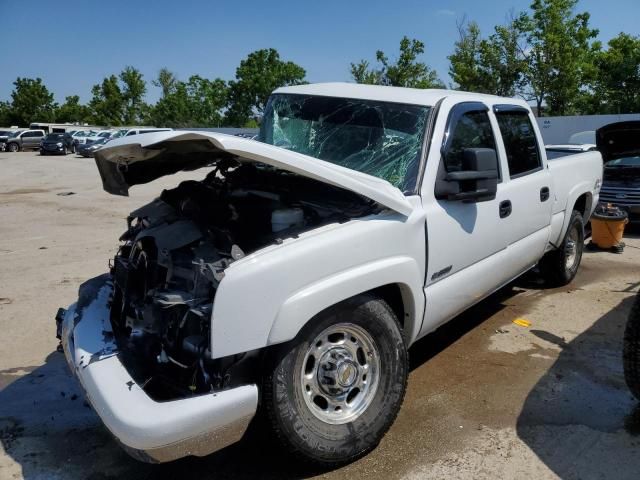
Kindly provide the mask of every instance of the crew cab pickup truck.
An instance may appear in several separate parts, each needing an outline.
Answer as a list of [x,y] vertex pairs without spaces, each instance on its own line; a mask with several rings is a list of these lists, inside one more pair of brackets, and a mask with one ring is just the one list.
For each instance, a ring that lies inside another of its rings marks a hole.
[[240,439],[257,412],[262,410],[282,448],[314,464],[335,465],[351,461],[375,447],[392,424],[403,402],[409,369],[407,348],[419,339],[536,265],[553,287],[569,283],[577,273],[584,245],[583,227],[598,201],[603,162],[598,151],[573,155],[563,161],[548,163],[536,122],[527,103],[514,99],[442,90],[425,90],[333,83],[280,88],[273,93],[264,112],[258,141],[218,133],[170,131],[117,139],[94,154],[105,191],[126,196],[130,187],[181,171],[202,169],[202,181],[185,181],[130,214],[110,271],[81,285],[77,302],[56,315],[63,349],[90,402],[114,437],[137,459],[160,463],[189,455],[203,456]]

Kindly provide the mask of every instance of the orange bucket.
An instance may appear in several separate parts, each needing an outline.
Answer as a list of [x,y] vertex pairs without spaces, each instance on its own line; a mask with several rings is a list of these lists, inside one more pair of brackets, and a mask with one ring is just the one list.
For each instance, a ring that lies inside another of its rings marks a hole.
[[606,205],[600,205],[593,214],[591,218],[592,232],[592,240],[599,248],[608,249],[619,246],[623,237],[625,226],[628,222],[628,217],[627,212],[621,210],[617,207],[608,204]]

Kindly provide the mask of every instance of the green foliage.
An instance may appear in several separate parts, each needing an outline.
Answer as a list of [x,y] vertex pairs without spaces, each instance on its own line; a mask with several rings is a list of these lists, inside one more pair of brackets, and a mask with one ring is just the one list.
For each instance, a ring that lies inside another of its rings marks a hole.
[[143,99],[146,92],[146,84],[141,73],[133,67],[127,66],[120,74],[122,98],[124,105],[122,123],[126,125],[133,125],[141,123],[142,119],[142,114],[145,108]]
[[394,63],[390,62],[388,58],[381,49],[376,52],[376,60],[381,65],[377,69],[371,68],[366,60],[362,60],[356,64],[351,63],[351,76],[358,83],[385,85],[416,88],[444,88],[444,84],[439,79],[436,72],[426,64],[417,60],[418,56],[423,54],[425,49],[424,43],[415,39],[411,40],[405,36],[400,40],[400,55]]
[[50,93],[39,77],[35,79],[18,77],[14,83],[15,87],[11,95],[12,99],[6,119],[11,125],[27,126],[34,121],[49,122],[54,120],[57,106],[54,100],[53,94]]
[[181,82],[174,79],[170,90],[158,102],[151,110],[147,122],[157,126],[178,128],[187,127],[219,127],[223,120],[223,111],[227,102],[228,89],[225,81],[219,79],[209,80],[194,74],[187,82]]
[[93,85],[92,92],[93,97],[89,104],[92,114],[92,123],[99,125],[114,126],[118,126],[122,125],[122,120],[125,103],[122,92],[118,82],[118,78],[113,74],[103,80],[101,84]]
[[261,114],[272,91],[279,87],[300,84],[304,83],[306,72],[302,67],[292,62],[281,60],[278,52],[274,49],[263,49],[250,53],[240,64],[236,71],[235,80],[229,82],[229,104],[226,119],[226,124],[236,126],[243,126],[254,117]]
[[464,20],[458,24],[459,40],[455,42],[455,49],[453,54],[449,56],[450,64],[449,72],[458,89],[468,91],[492,94],[502,96],[514,96],[522,85],[523,73],[525,65],[519,50],[518,42],[520,35],[513,21],[504,26],[495,26],[495,33],[486,39],[481,38],[480,28],[476,22],[470,22],[466,25]]
[[162,89],[162,98],[164,98],[175,91],[178,80],[174,73],[167,68],[163,66],[159,71],[157,79],[152,81],[153,85]]
[[89,104],[91,111],[91,121],[97,125],[114,126],[140,124],[143,120],[147,107],[143,100],[146,90],[146,84],[141,73],[133,67],[127,65],[118,76],[112,75],[103,79],[102,83],[93,86],[92,91],[93,96]]
[[594,63],[595,54],[600,48],[599,42],[593,42],[599,31],[589,28],[590,13],[574,13],[578,0],[534,0],[531,6],[532,14],[522,13],[514,22],[526,43],[521,50],[526,64],[524,75],[527,84],[526,99],[535,101],[538,111],[538,115],[542,113],[543,104],[546,104],[545,113],[551,115],[565,115],[575,113],[582,94],[582,88],[594,74]]
[[608,42],[608,49],[597,53],[595,61],[596,69],[593,84],[593,93],[590,97],[591,111],[600,111],[604,113],[640,113],[640,37],[635,37],[625,33],[621,33]]
[[0,126],[10,126],[11,122],[11,107],[9,103],[5,101],[0,101]]
[[75,95],[65,97],[65,103],[58,108],[55,115],[55,121],[62,123],[84,123],[90,121],[91,115],[90,109],[87,106],[80,104],[79,96]]

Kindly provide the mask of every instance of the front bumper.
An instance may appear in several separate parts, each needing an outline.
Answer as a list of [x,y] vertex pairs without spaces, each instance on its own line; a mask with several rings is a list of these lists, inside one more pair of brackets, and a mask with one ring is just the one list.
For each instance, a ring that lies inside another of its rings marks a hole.
[[109,303],[113,288],[109,275],[102,275],[86,282],[80,287],[78,302],[70,306],[61,319],[60,333],[63,349],[72,372],[78,377],[89,401],[108,429],[133,457],[148,462],[164,462],[191,455],[204,456],[239,440],[245,432],[257,409],[258,391],[255,385],[242,386],[220,392],[163,402],[157,402],[150,398],[133,379],[120,360],[109,317]]

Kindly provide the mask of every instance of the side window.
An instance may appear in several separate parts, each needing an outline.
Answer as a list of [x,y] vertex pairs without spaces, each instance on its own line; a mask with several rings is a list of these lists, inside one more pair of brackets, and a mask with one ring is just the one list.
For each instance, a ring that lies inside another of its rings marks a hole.
[[458,171],[463,170],[463,158],[464,150],[468,148],[485,148],[496,149],[495,140],[489,118],[486,111],[469,111],[460,116],[455,124],[450,126],[450,136],[447,140],[446,148],[443,159],[447,172]]
[[527,111],[523,110],[496,112],[496,116],[504,143],[511,178],[524,175],[539,170],[542,166],[537,139]]

